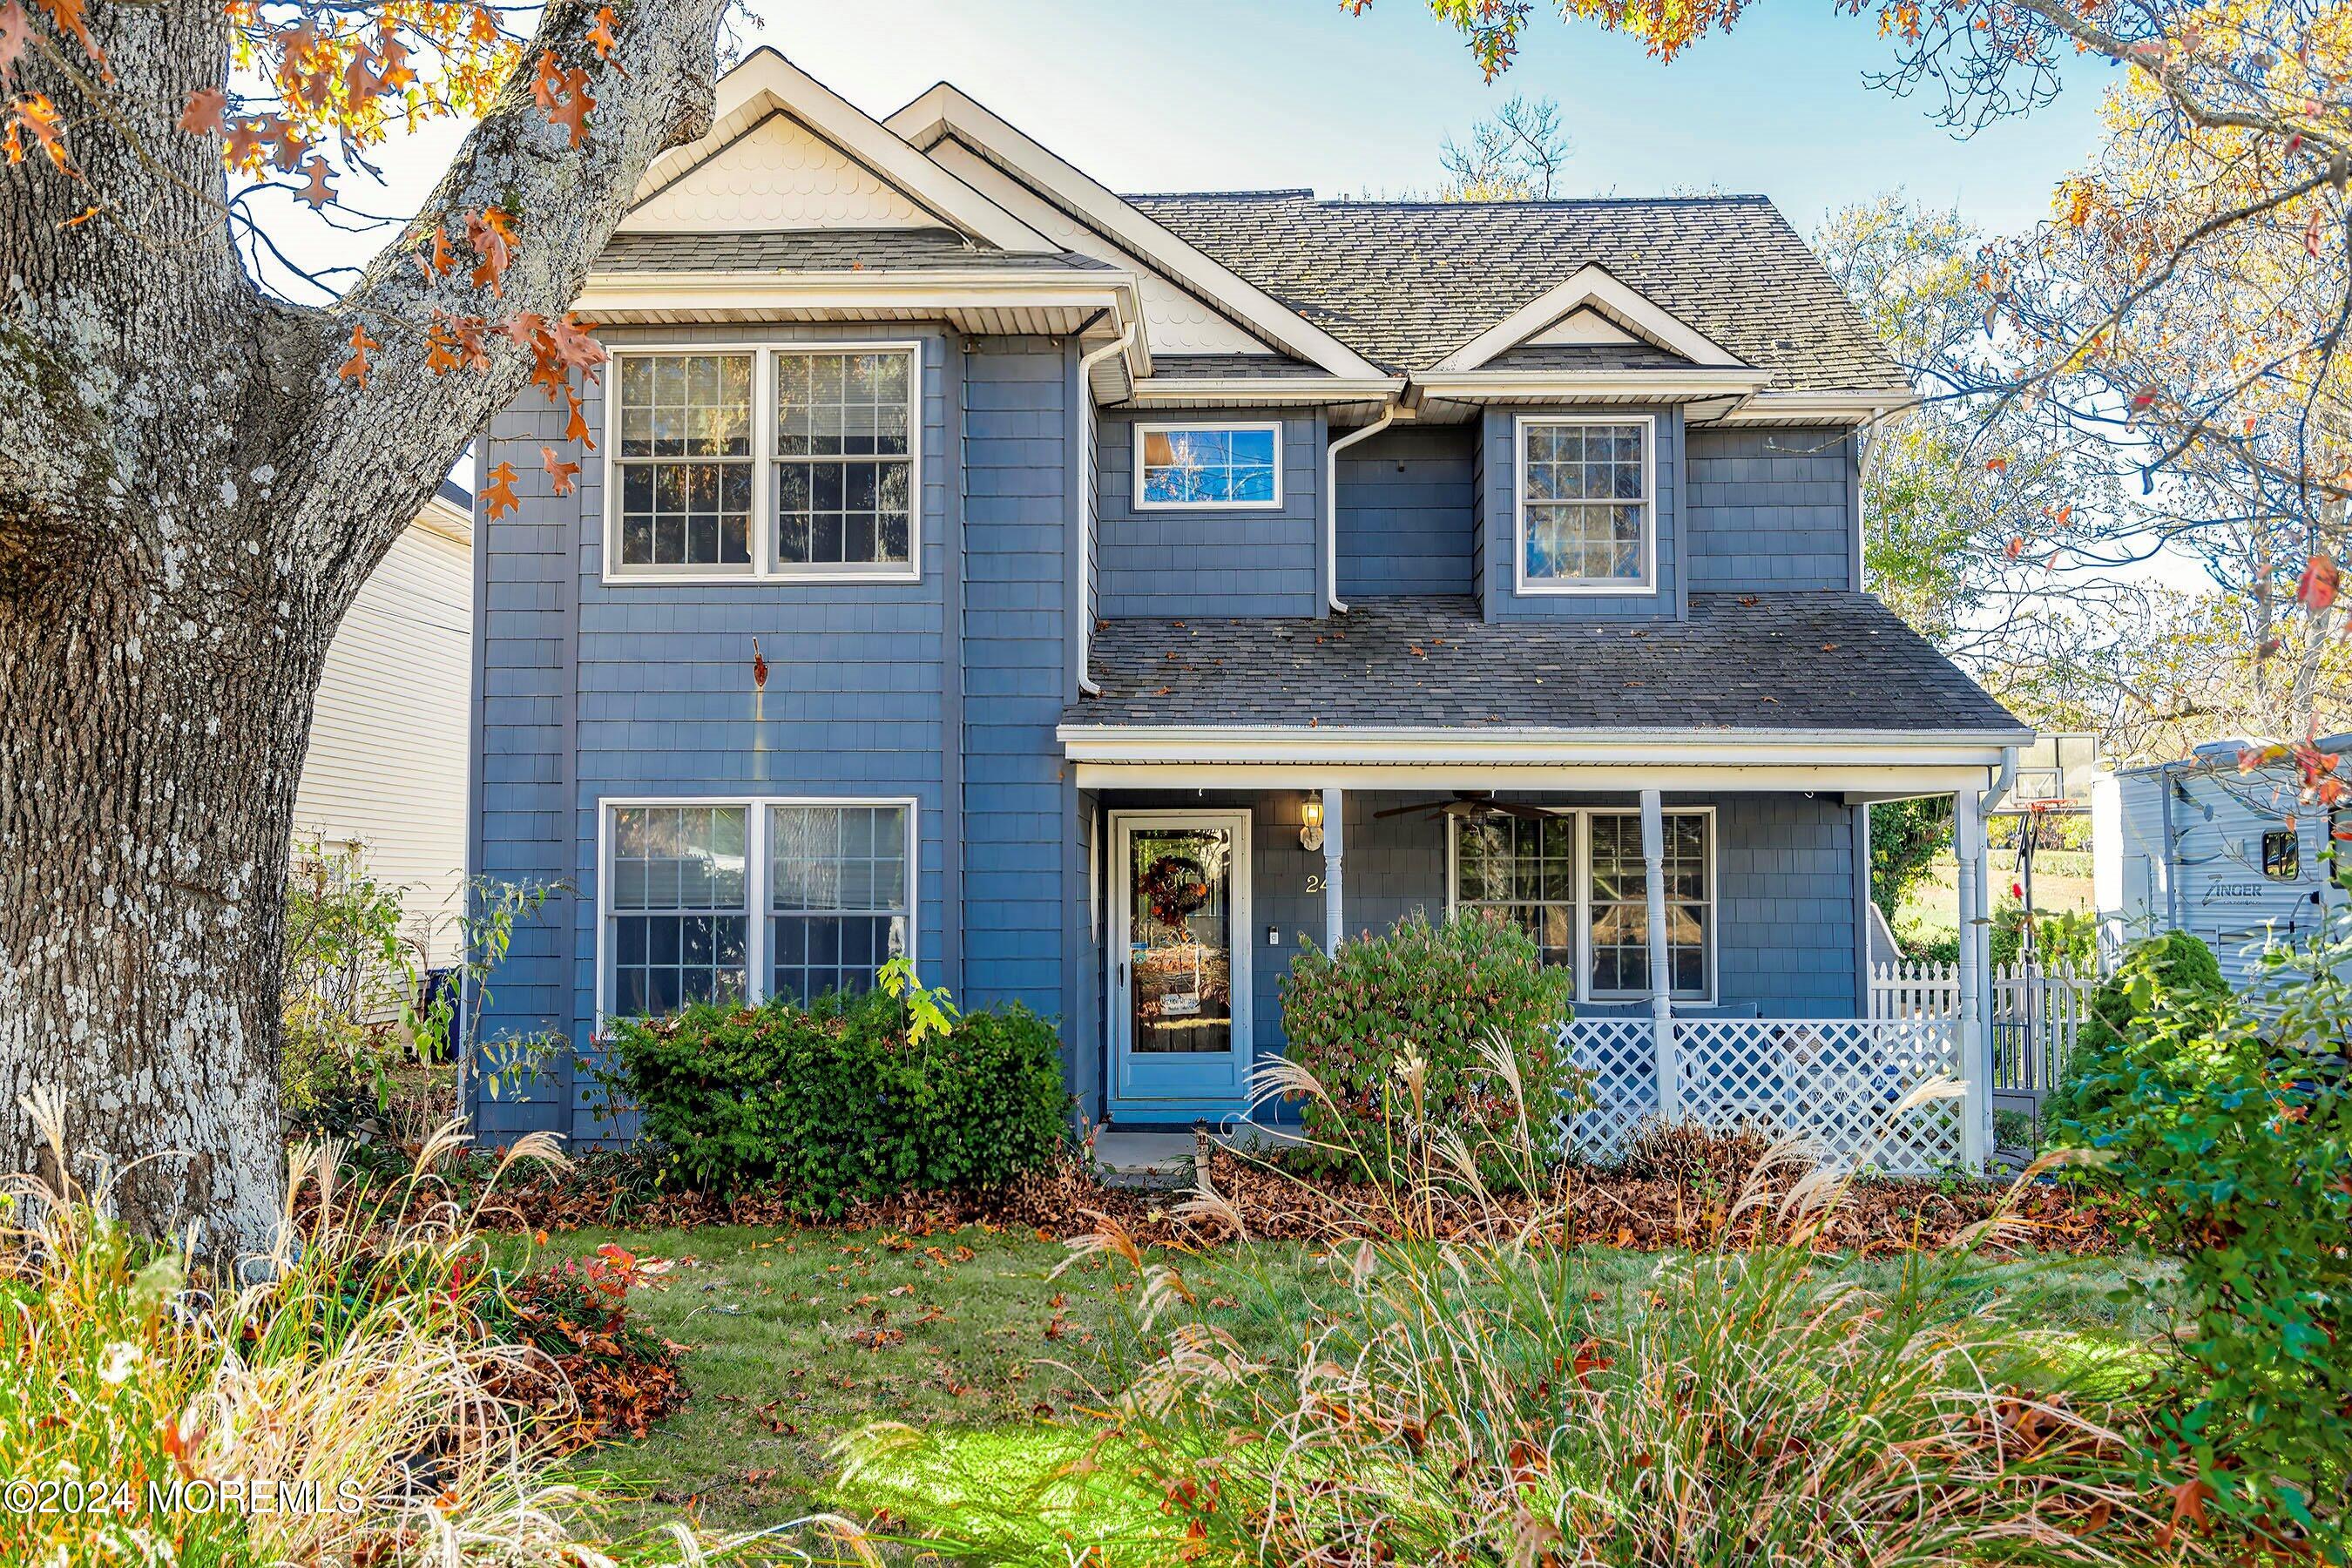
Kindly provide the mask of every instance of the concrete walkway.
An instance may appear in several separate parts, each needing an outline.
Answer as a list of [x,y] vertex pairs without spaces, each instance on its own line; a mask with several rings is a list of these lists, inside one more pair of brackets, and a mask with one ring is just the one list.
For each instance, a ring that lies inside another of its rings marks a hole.
[[[1191,1186],[1198,1139],[1191,1131],[1136,1130],[1112,1126],[1101,1127],[1095,1134],[1094,1156],[1106,1182],[1114,1184],[1157,1188]],[[1229,1147],[1260,1150],[1298,1141],[1295,1131],[1244,1122],[1228,1131],[1212,1131],[1211,1141]]]

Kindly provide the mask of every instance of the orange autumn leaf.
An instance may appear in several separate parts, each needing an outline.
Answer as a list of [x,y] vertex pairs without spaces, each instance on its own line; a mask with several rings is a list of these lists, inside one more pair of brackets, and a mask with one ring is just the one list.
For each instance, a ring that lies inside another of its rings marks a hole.
[[584,119],[595,101],[586,90],[587,75],[584,69],[560,66],[551,52],[542,51],[538,59],[531,90],[534,102],[544,111],[550,122],[568,129],[570,146],[576,148],[584,141]]
[[615,29],[616,16],[611,5],[601,5],[597,11],[594,23],[586,35],[587,40],[596,51],[601,60],[611,65],[624,75],[627,75],[626,68],[615,57],[617,39]]
[[221,88],[195,89],[190,94],[178,123],[179,130],[191,134],[226,135],[224,113],[227,101],[227,94]]
[[576,487],[576,477],[582,466],[577,461],[562,461],[552,447],[542,446],[541,449],[543,465],[551,479],[554,494],[559,497],[570,495]]
[[8,121],[4,139],[0,139],[8,163],[21,163],[27,156],[20,133],[28,130],[55,167],[63,174],[79,176],[66,151],[58,111],[50,98],[41,92],[20,93],[8,102]]
[[368,334],[363,323],[354,322],[350,338],[351,356],[339,369],[339,378],[355,381],[362,388],[366,385],[370,366],[367,352],[382,345]]
[[513,488],[517,477],[510,463],[500,462],[489,470],[487,476],[490,482],[482,492],[487,516],[493,520],[518,510],[520,503]]
[[335,197],[334,188],[328,179],[329,166],[324,159],[314,154],[303,167],[308,177],[305,184],[296,195],[296,199],[309,205],[314,212],[320,210]]
[[28,18],[19,0],[6,0],[5,5],[0,5],[0,79],[11,73],[27,41]]
[[499,208],[487,208],[467,217],[467,239],[480,259],[469,279],[475,287],[488,286],[494,294],[503,295],[503,277],[510,262],[512,240],[511,217]]
[[[48,13],[58,31],[73,37],[81,45],[89,57],[104,68],[107,57],[89,32],[84,0],[36,0],[41,8]],[[112,78],[110,70],[101,70],[102,78],[110,82]]]

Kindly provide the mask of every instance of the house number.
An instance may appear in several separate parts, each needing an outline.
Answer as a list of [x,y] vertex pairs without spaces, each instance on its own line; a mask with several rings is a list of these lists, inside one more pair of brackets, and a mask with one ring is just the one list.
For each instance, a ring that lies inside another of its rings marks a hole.
[[1306,879],[1306,890],[1309,893],[1318,893],[1324,890],[1325,881],[1320,873],[1309,873]]

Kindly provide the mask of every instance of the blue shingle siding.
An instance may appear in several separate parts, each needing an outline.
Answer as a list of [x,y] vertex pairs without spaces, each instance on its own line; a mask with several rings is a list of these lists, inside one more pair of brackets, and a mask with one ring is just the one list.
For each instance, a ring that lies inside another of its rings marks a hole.
[[[1680,407],[1528,407],[1487,410],[1483,416],[1478,481],[1481,512],[1480,595],[1487,621],[1538,617],[1596,620],[1637,620],[1680,616],[1688,583],[1682,566],[1683,416]],[[1645,415],[1654,416],[1654,524],[1657,532],[1655,592],[1520,595],[1517,585],[1517,430],[1520,419],[1568,415],[1601,418]]]
[[1048,1017],[1065,1013],[1064,933],[1075,806],[1054,733],[1070,689],[1064,598],[1082,542],[1070,500],[1070,481],[1083,465],[1071,443],[1069,354],[1051,340],[982,339],[963,357],[965,603],[964,839],[965,1002],[977,1006],[1018,999]]
[[1741,795],[1723,797],[1718,808],[1717,879],[1719,915],[1718,994],[1726,1006],[1752,1006],[1763,1016],[1863,1016],[1856,929],[1856,878],[1867,873],[1855,863],[1854,808],[1823,796]]
[[1475,520],[1472,503],[1476,428],[1467,426],[1391,428],[1341,451],[1337,465],[1339,595],[1343,601],[1354,596],[1472,593]]
[[1854,589],[1856,445],[1849,432],[1832,429],[1744,429],[1737,427],[1690,431],[1686,463],[1689,580],[1693,592]]
[[[1097,538],[1098,613],[1102,617],[1295,616],[1321,614],[1319,494],[1325,426],[1320,411],[1223,409],[1172,411],[1158,414],[1103,410],[1098,447]],[[1134,506],[1135,424],[1265,422],[1282,423],[1283,500],[1279,509],[1138,510]]]

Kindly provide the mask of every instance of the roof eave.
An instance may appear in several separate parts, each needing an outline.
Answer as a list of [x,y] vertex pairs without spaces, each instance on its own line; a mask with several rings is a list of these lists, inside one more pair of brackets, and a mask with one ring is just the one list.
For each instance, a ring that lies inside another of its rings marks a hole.
[[1669,403],[1754,395],[1770,381],[1770,373],[1746,368],[1696,368],[1643,371],[1572,371],[1569,370],[1429,372],[1414,375],[1411,380],[1428,396],[1469,403],[1587,402],[1597,401]]
[[1095,763],[1307,763],[1338,761],[1368,763],[1477,763],[1500,766],[1625,765],[1649,763],[1723,767],[1755,765],[1938,765],[1997,763],[2003,750],[2032,738],[2025,726],[2006,728],[1889,731],[1826,729],[1641,731],[1507,726],[1444,728],[1195,725],[1159,726],[1065,722],[1055,735],[1070,761]]

